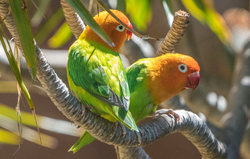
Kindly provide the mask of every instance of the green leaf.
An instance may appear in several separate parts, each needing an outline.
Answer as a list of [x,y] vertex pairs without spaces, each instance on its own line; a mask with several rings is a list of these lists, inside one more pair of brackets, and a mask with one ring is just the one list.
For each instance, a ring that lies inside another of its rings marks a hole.
[[71,31],[71,30],[66,22],[64,22],[58,30],[53,36],[53,37],[49,39],[48,44],[51,48],[58,48],[60,47],[70,40],[73,35]]
[[20,140],[19,136],[15,134],[5,130],[1,129],[0,130],[0,143],[5,144],[17,145],[19,144],[19,140]]
[[114,46],[114,44],[110,38],[106,33],[96,22],[88,11],[80,1],[81,0],[65,0],[77,13],[86,24],[97,34],[106,42],[111,46]]
[[161,0],[162,2],[163,7],[165,11],[168,23],[171,28],[174,18],[174,16],[172,12],[172,7],[171,0]]
[[[18,83],[21,88],[22,92],[23,92],[28,103],[32,111],[33,109],[34,111],[34,106],[32,100],[28,91],[24,83],[23,82],[21,75],[21,74],[17,65],[17,63],[14,56],[12,51],[10,47],[9,41],[7,40],[8,45],[10,50],[8,53],[6,45],[5,43],[1,32],[0,33],[0,40],[2,44],[2,46],[4,50],[9,62],[14,73]],[[3,24],[2,27],[3,29]],[[6,38],[6,35],[5,36]]]
[[151,0],[126,0],[126,12],[129,13],[133,22],[139,30],[144,31],[146,30],[147,26],[147,24],[151,21],[152,15]]
[[182,0],[182,2],[190,13],[203,24],[204,24],[208,25],[211,29],[217,36],[225,45],[229,45],[229,42],[231,38],[230,32],[226,24],[220,14],[214,9],[213,2],[212,0]]
[[35,48],[33,40],[33,35],[31,29],[30,22],[27,11],[26,2],[23,0],[9,0],[10,4],[13,15],[20,39],[23,50],[25,57],[27,65],[27,67],[31,69],[31,72],[33,79],[36,77],[36,55]]
[[51,34],[54,30],[54,28],[58,26],[58,25],[64,17],[63,11],[62,8],[59,8],[48,20],[46,23],[35,36],[35,37],[37,44],[42,44],[46,39],[47,41],[47,37],[51,35]]

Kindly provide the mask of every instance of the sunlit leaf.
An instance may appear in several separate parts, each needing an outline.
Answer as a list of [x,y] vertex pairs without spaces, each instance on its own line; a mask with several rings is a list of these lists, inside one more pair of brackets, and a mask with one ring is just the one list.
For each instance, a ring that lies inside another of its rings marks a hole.
[[171,0],[162,0],[163,7],[165,11],[168,23],[171,28],[174,18],[174,16],[172,12],[172,7]]
[[18,145],[19,143],[19,136],[11,132],[1,129],[0,130],[0,143],[5,144]]
[[108,35],[106,33],[96,22],[88,11],[80,1],[81,0],[73,0],[75,1],[69,0],[65,0],[77,13],[86,24],[90,26],[91,29],[97,34],[106,42],[111,46],[115,46],[114,45],[112,41]]
[[47,41],[48,36],[50,36],[52,32],[53,32],[55,27],[57,27],[57,26],[61,21],[64,17],[63,11],[62,8],[59,8],[47,21],[44,26],[43,25],[41,29],[35,36],[36,42],[39,44],[43,43],[46,39]]
[[[1,114],[7,117],[12,119],[13,120],[17,121],[16,112],[16,110],[14,109],[1,104],[0,102],[0,107],[1,111],[0,114]],[[35,122],[32,114],[27,112],[22,111],[21,113],[22,117],[22,124],[30,126],[36,127],[36,122]],[[40,116],[38,114],[37,119],[39,121]]]
[[56,48],[60,47],[70,40],[70,39],[73,35],[71,31],[71,30],[66,22],[64,22],[55,34],[49,39],[48,44],[51,48]]
[[221,16],[214,8],[213,1],[211,0],[182,0],[183,3],[189,12],[197,19],[203,24],[207,24],[211,29],[225,45],[228,45],[231,38],[230,36],[230,32],[224,20]]
[[27,67],[31,69],[32,77],[35,78],[36,76],[36,59],[35,48],[33,40],[33,35],[31,29],[30,22],[27,11],[26,1],[22,0],[9,0],[10,4],[13,15],[20,39],[25,56]]
[[144,31],[145,29],[146,31],[147,25],[151,20],[152,16],[152,7],[151,9],[152,4],[152,0],[126,0],[126,12],[129,13],[133,22],[139,30]]

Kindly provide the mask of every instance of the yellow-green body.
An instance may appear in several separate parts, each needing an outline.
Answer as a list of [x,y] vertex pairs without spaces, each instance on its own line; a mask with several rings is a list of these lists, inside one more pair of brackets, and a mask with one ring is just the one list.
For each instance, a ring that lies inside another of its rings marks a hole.
[[108,49],[102,46],[95,42],[91,41],[82,40],[78,40],[71,46],[68,60],[68,64],[67,71],[68,81],[70,88],[81,102],[87,105],[91,111],[113,122],[117,121],[117,120],[129,128],[133,130],[137,130],[136,125],[129,111],[127,111],[122,107],[111,105],[108,104],[99,100],[104,96],[108,96],[109,91],[111,90],[119,97],[122,102],[125,98],[129,100],[130,96],[125,71],[120,58],[119,54]]

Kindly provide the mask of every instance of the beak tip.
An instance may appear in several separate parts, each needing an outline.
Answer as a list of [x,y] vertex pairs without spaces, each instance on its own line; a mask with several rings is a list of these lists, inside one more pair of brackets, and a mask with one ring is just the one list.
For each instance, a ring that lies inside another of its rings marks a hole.
[[[127,30],[127,39],[130,40],[132,36],[133,33],[131,31]],[[132,24],[130,23],[127,24],[129,28],[133,30]]]
[[200,76],[199,71],[193,73],[189,75],[188,75],[187,79],[188,78],[187,82],[188,81],[186,86],[187,88],[191,88],[193,91],[198,85],[200,80]]

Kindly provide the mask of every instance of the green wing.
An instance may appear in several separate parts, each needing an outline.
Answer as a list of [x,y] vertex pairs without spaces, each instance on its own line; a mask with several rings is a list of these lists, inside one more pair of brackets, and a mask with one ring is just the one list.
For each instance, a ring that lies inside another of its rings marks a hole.
[[126,69],[126,74],[128,81],[130,92],[131,93],[133,93],[135,91],[135,87],[139,85],[137,84],[142,81],[148,73],[147,65],[149,62],[143,59],[140,60],[136,62]]
[[106,66],[101,65],[98,60],[107,60],[105,59],[99,59],[95,60],[95,58],[91,56],[94,54],[96,50],[94,46],[91,51],[93,52],[88,53],[79,46],[80,47],[75,47],[71,48],[68,59],[68,69],[69,75],[76,86],[80,86],[81,87],[90,94],[101,101],[108,104],[109,105],[114,105],[120,107],[124,107],[127,111],[129,107],[129,99],[130,97],[129,92],[128,85],[125,80],[120,79],[121,73],[124,76],[123,72],[120,73],[118,78],[120,83],[121,91],[123,92],[122,96],[117,95],[110,87],[109,82],[110,78],[105,69]]

